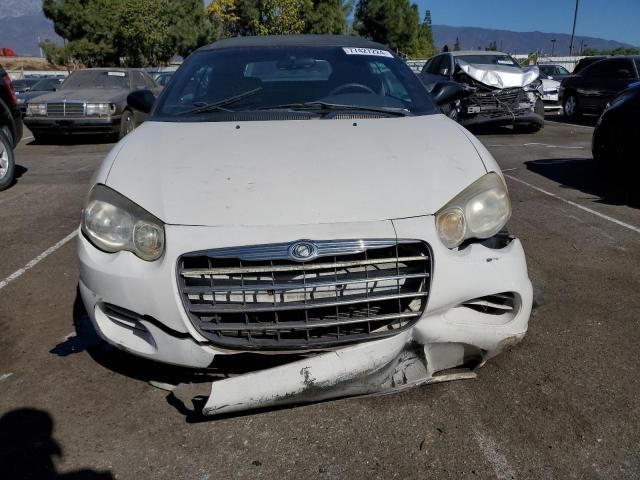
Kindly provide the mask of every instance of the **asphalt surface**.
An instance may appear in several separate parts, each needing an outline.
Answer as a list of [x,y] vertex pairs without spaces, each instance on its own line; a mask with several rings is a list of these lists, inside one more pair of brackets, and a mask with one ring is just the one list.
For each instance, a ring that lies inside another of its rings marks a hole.
[[[77,268],[74,240],[62,244],[0,290],[0,478],[64,478],[53,473],[77,472],[77,478],[165,479],[284,478],[490,478],[607,479],[640,477],[640,360],[638,355],[640,306],[640,202],[637,194],[600,175],[592,163],[590,149],[591,127],[549,122],[542,133],[516,136],[508,129],[479,136],[505,171],[515,211],[509,229],[523,240],[537,303],[525,341],[489,362],[474,380],[428,386],[395,395],[342,400],[195,423],[167,400],[167,393],[150,385],[148,380],[165,380],[180,373],[144,362],[102,345],[92,334],[76,302]],[[17,150],[20,178],[10,190],[0,193],[0,283],[76,229],[81,206],[91,174],[111,144],[36,145],[27,138]]]

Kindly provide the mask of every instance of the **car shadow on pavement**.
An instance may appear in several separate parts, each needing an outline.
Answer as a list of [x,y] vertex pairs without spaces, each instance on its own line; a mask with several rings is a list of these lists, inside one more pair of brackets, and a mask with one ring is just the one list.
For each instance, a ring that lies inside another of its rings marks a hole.
[[584,114],[580,118],[576,119],[569,119],[563,115],[553,115],[545,116],[545,120],[549,120],[554,122],[566,124],[570,125],[570,124],[583,126],[588,127],[594,127],[599,119],[599,115],[595,115]]
[[113,137],[102,135],[60,135],[56,136],[52,136],[38,139],[38,140],[33,139],[27,143],[28,146],[41,145],[54,145],[63,146],[84,145],[107,144],[115,143],[116,141]]
[[634,208],[640,208],[640,193],[633,181],[612,175],[603,174],[597,167],[596,163],[590,158],[563,158],[559,159],[542,159],[525,162],[527,169],[552,180],[560,184],[564,187],[578,190],[587,194],[599,197],[595,202],[612,205],[624,205]]
[[66,473],[57,473],[54,459],[63,457],[63,450],[53,436],[54,428],[54,422],[51,416],[45,411],[31,408],[22,408],[7,412],[0,419],[0,473],[3,479],[73,480],[110,480],[114,478],[110,472],[85,469]]

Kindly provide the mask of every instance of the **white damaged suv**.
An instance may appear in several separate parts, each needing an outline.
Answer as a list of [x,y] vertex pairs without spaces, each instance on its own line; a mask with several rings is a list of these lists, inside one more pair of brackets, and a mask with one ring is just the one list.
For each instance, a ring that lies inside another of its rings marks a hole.
[[278,366],[256,370],[213,383],[203,413],[212,415],[260,407],[390,391],[428,383],[475,376],[474,369],[526,335],[533,294],[520,241],[505,232],[512,208],[499,165],[475,137],[437,110],[435,102],[449,102],[462,92],[456,84],[438,84],[430,95],[407,65],[382,45],[351,36],[234,37],[201,49],[188,58],[157,100],[146,90],[129,96],[130,106],[149,113],[149,120],[115,146],[96,173],[83,211],[79,248],[81,297],[98,332],[106,341],[136,355],[161,362],[205,369],[220,359],[251,351],[256,359],[279,355],[289,360]]

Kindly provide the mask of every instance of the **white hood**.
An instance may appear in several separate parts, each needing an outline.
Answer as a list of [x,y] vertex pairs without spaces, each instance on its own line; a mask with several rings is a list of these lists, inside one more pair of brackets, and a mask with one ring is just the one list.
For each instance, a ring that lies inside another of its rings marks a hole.
[[524,70],[518,67],[502,65],[471,64],[459,59],[458,58],[457,62],[461,70],[474,79],[491,87],[502,88],[524,87],[539,78],[540,73],[538,67],[531,67]]
[[284,225],[370,221],[433,214],[454,196],[486,172],[478,152],[460,126],[441,115],[379,119],[177,123],[147,122],[125,138],[105,183],[169,224],[220,226],[225,225]]

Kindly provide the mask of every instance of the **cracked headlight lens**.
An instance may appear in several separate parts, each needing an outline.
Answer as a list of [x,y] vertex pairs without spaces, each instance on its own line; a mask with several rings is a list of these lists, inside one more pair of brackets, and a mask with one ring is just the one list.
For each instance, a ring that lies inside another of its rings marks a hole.
[[511,204],[506,186],[500,176],[494,172],[490,172],[472,184],[459,194],[436,213],[436,226],[440,239],[447,248],[455,248],[468,239],[474,238],[483,239],[489,238],[499,232],[504,226],[511,216]]
[[91,243],[99,249],[109,253],[113,253],[125,250],[133,253],[143,260],[150,261],[158,260],[164,251],[165,238],[163,222],[142,208],[125,197],[104,185],[98,184],[91,191],[83,211],[81,229]]

